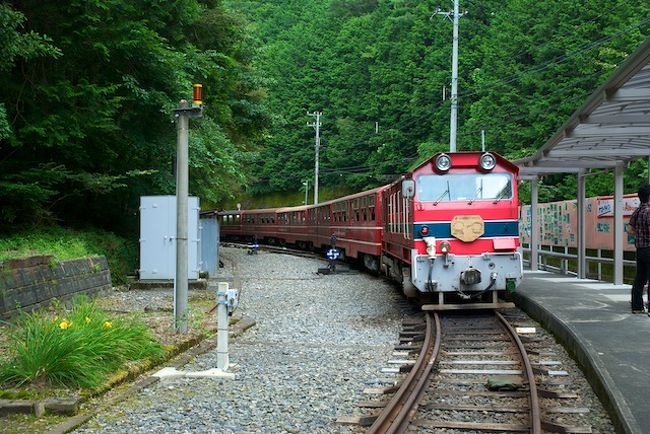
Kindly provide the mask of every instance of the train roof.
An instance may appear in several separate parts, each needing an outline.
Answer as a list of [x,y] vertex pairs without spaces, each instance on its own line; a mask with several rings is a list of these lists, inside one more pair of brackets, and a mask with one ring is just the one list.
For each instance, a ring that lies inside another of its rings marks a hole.
[[285,212],[289,212],[302,211],[309,209],[313,207],[313,205],[299,205],[301,206],[285,207],[279,208],[275,211],[279,213]]
[[443,153],[450,155],[455,154],[476,154],[481,155],[488,152],[496,157],[497,165],[505,166],[509,170],[515,173],[518,173],[519,167],[503,157],[499,154],[495,152],[491,151],[464,151],[460,152],[440,152],[435,154],[421,163],[413,169],[409,171],[407,175],[412,173],[416,171],[426,165],[435,162],[435,158],[439,155]]
[[276,213],[279,208],[265,208],[263,209],[247,209],[240,211],[244,214],[261,214]]
[[[346,196],[334,199],[321,203],[319,203],[316,207],[323,206],[342,201],[346,200],[350,200],[354,199],[379,192],[388,187],[388,185],[384,185],[372,189],[361,192]],[[314,207],[312,204],[311,207]]]

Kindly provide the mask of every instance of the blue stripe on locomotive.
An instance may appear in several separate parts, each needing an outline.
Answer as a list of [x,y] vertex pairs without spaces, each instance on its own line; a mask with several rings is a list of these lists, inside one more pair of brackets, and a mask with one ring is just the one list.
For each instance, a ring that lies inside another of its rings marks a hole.
[[[514,237],[519,235],[518,221],[515,220],[511,221],[500,221],[496,222],[484,221],[484,233],[481,237]],[[421,227],[426,226],[429,228],[429,232],[427,236],[438,238],[452,238],[451,231],[451,222],[432,222],[430,223],[419,223],[414,225],[414,239],[422,239],[420,232]]]

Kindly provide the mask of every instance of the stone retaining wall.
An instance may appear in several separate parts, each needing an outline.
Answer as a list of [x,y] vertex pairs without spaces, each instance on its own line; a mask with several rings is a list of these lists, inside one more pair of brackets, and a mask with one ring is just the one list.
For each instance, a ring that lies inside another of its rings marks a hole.
[[54,262],[51,256],[38,256],[25,259],[0,261],[0,318],[7,319],[16,315],[19,309],[30,311],[41,307],[45,307],[54,299],[64,302],[79,294],[85,294],[91,296],[110,291],[112,287],[110,273],[106,258],[101,256],[58,262]]

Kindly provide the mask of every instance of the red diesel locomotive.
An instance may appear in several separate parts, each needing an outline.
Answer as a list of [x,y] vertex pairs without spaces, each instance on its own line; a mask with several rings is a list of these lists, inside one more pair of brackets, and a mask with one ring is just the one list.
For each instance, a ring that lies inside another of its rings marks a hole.
[[496,302],[497,292],[518,287],[522,277],[522,258],[519,247],[518,200],[518,168],[497,154],[489,152],[439,153],[391,184],[316,205],[258,210],[226,211],[218,213],[222,238],[256,238],[261,241],[280,244],[293,244],[304,249],[324,249],[329,247],[334,237],[345,257],[358,259],[370,270],[382,273],[400,282],[407,296],[415,296],[419,293],[438,294],[433,301],[439,305],[465,303],[469,301]]

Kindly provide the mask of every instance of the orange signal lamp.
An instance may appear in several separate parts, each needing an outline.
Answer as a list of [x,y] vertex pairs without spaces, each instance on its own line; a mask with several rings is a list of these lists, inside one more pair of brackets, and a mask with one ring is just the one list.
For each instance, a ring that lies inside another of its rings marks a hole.
[[202,84],[194,84],[193,87],[193,93],[192,104],[195,106],[200,106],[203,104],[202,93]]

